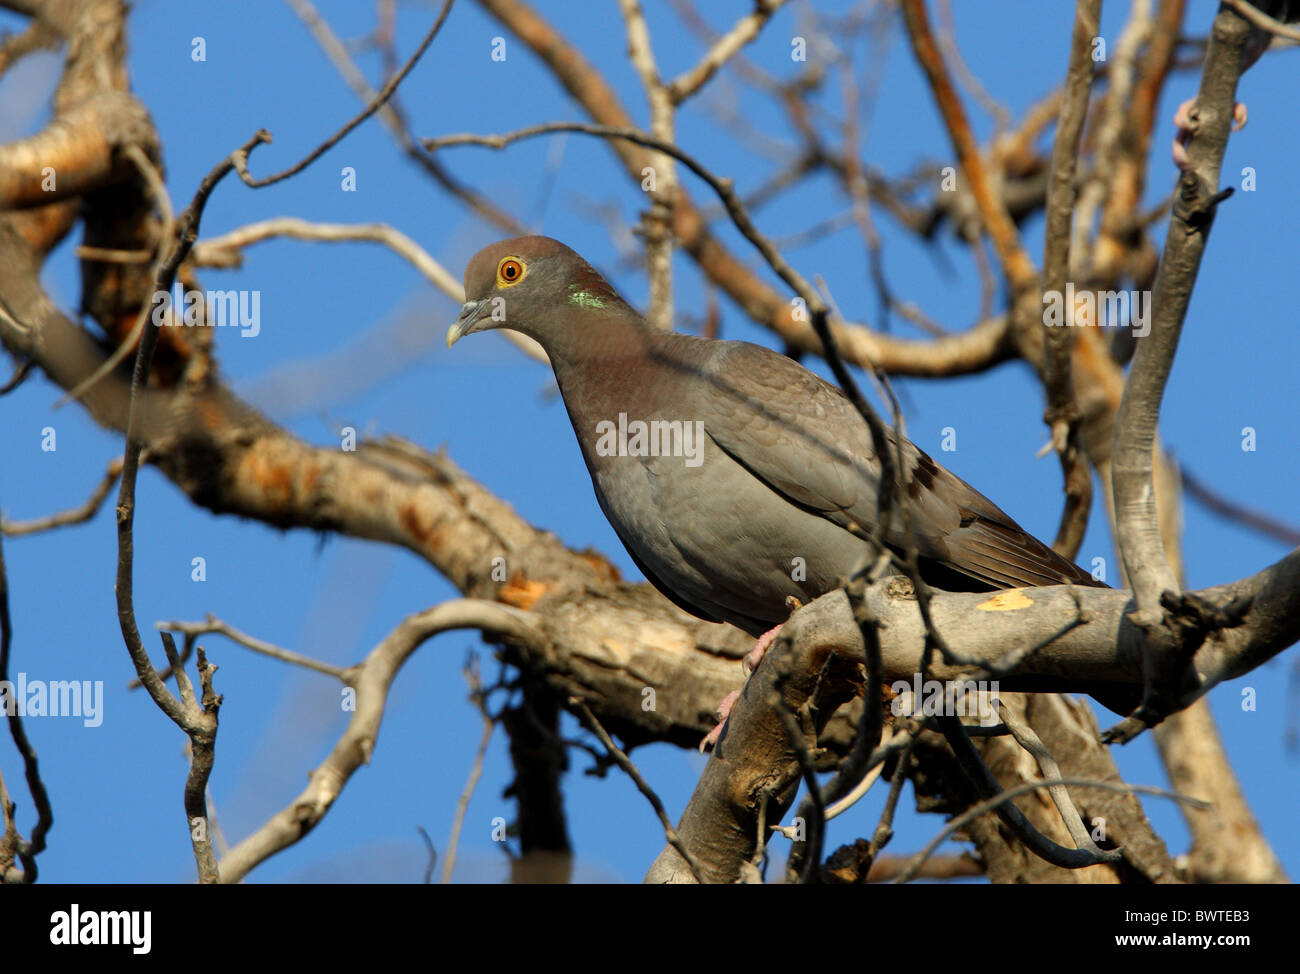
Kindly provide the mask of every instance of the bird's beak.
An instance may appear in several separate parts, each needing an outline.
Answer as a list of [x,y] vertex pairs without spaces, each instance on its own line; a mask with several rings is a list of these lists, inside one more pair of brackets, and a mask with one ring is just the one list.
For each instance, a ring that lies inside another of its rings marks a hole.
[[456,320],[449,328],[446,334],[446,344],[449,349],[463,336],[472,332],[479,330],[479,325],[485,320],[489,320],[489,300],[485,298],[479,301],[469,301],[464,304],[459,315]]

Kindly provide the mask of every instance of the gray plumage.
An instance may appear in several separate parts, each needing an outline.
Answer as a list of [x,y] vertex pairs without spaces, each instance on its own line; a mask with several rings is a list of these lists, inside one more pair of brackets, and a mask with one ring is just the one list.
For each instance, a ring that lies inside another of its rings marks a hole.
[[[751,344],[664,332],[650,327],[577,253],[547,237],[522,237],[488,246],[471,260],[466,272],[466,306],[448,333],[449,345],[468,332],[507,327],[536,339],[547,352],[604,514],[647,579],[676,604],[704,619],[729,622],[755,636],[788,618],[787,595],[806,603],[835,587],[857,562],[866,545],[846,529],[852,522],[867,528],[876,518],[880,471],[869,428],[841,391],[782,354]],[[902,451],[910,482],[908,501],[924,575],[940,589],[973,591],[1065,583],[1097,585],[1091,576],[1034,538],[984,496],[904,439]],[[900,517],[884,530],[885,543],[901,551],[905,539]],[[659,435],[634,442],[631,433],[638,420]],[[675,455],[628,455],[652,452],[652,441]],[[628,436],[618,436],[621,413]]]

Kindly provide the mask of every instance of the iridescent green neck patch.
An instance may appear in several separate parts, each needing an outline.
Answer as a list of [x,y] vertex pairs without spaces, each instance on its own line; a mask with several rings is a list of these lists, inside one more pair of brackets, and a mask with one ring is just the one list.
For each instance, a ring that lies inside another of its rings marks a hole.
[[570,285],[569,301],[586,309],[601,309],[607,306],[607,300],[593,291],[581,289],[576,285]]

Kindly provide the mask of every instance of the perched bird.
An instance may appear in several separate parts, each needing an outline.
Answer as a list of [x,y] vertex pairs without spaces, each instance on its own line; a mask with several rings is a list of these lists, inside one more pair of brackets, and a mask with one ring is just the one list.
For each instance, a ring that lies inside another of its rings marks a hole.
[[[536,340],[547,353],[603,512],[645,577],[672,602],[699,618],[730,623],[758,638],[787,619],[789,596],[806,603],[835,588],[852,571],[867,546],[849,526],[869,527],[877,518],[881,471],[868,425],[841,391],[786,356],[749,342],[714,340],[652,328],[578,253],[550,238],[529,235],[492,244],[471,258],[464,275],[466,302],[446,336],[449,347],[466,334],[497,328],[513,329]],[[901,453],[908,477],[908,500],[923,578],[940,589],[974,591],[1067,583],[1099,585],[1090,575],[1033,537],[988,499],[904,438]],[[902,551],[906,534],[897,513],[882,532],[885,544]]]

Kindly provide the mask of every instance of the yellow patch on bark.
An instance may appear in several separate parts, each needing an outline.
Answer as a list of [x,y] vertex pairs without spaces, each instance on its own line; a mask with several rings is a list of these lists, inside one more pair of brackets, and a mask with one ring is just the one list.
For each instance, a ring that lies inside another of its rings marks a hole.
[[498,590],[498,600],[514,607],[527,610],[531,609],[546,591],[548,587],[545,583],[529,579],[517,574]]
[[1012,611],[1022,609],[1033,605],[1033,601],[1029,598],[1019,589],[1012,589],[998,592],[985,602],[978,605],[976,609],[984,611]]

